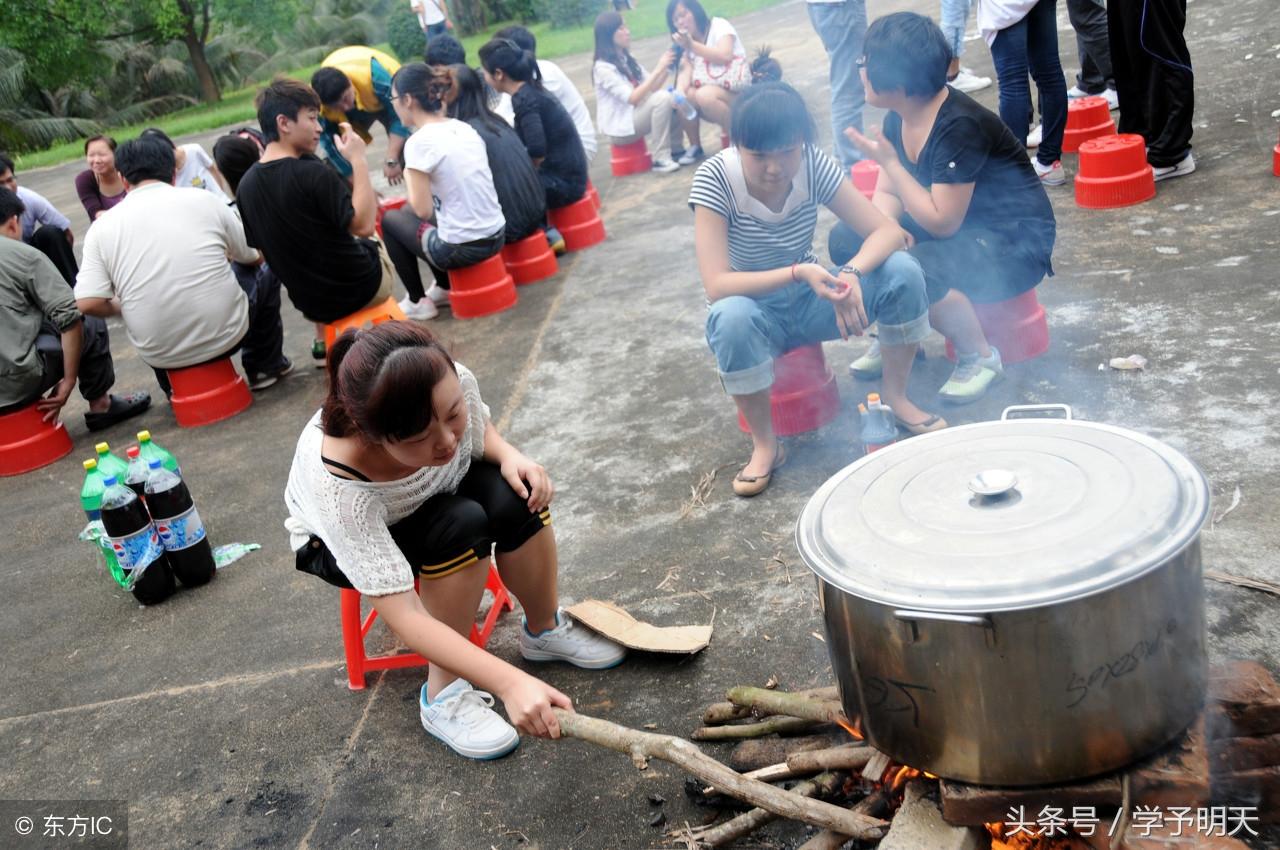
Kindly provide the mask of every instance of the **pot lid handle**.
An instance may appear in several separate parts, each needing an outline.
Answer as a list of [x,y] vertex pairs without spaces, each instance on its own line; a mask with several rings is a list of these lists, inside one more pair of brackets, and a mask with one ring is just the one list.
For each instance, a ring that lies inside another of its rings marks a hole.
[[980,472],[968,481],[968,489],[977,496],[992,499],[1005,495],[1014,489],[1019,481],[1016,474],[1010,470],[999,468],[991,468]]
[[[1038,416],[1038,414],[1053,412],[1060,412],[1065,420],[1073,420],[1073,412],[1069,405],[1058,403],[1048,404],[1016,405],[1005,408],[1001,416],[1001,421],[1012,419],[1037,418],[1057,418],[1059,417]],[[1009,414],[1024,414],[1033,414],[1029,416],[1012,416]]]

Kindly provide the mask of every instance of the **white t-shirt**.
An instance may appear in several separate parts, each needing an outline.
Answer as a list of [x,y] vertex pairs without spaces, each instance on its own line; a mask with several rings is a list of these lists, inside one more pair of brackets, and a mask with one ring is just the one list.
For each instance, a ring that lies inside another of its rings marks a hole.
[[[596,122],[601,132],[612,138],[623,138],[633,136],[636,132],[634,119],[635,107],[627,102],[636,86],[611,62],[597,59],[592,67],[597,105]],[[648,73],[640,65],[640,79],[645,79]]]
[[208,168],[215,163],[202,146],[196,143],[192,143],[179,146],[186,154],[185,163],[175,176],[175,186],[182,188],[194,188],[203,189],[213,194],[225,204],[230,201]]
[[416,13],[421,26],[424,30],[431,25],[445,21],[445,16],[443,11],[435,0],[410,0],[411,7]]
[[543,87],[557,99],[570,115],[581,139],[588,162],[592,161],[597,150],[596,132],[583,98],[577,88],[559,66],[547,60],[538,60],[537,64],[543,81]]
[[497,197],[483,139],[470,125],[454,119],[424,124],[405,142],[404,153],[406,168],[429,174],[436,213],[436,224],[440,239],[453,245],[490,237],[503,231],[505,222]]
[[733,42],[733,57],[746,57],[746,50],[736,30],[728,20],[722,17],[712,17],[709,23],[705,45],[714,49],[726,34],[732,36]]
[[155,368],[172,369],[196,365],[228,352],[248,331],[248,303],[227,261],[228,255],[241,262],[256,263],[259,254],[247,245],[243,227],[231,209],[211,193],[178,189],[155,181],[131,188],[126,198],[98,219],[85,237],[82,261],[75,287],[76,298],[119,298],[127,335],[143,361]]
[[999,32],[1021,21],[1036,4],[1037,0],[978,0],[977,25],[989,48]]

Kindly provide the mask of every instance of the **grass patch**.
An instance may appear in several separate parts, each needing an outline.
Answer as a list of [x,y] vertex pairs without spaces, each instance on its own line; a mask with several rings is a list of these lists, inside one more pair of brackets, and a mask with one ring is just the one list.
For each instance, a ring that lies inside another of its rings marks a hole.
[[[225,94],[218,104],[193,106],[134,125],[108,128],[107,132],[121,142],[135,137],[148,127],[159,127],[172,137],[204,132],[237,123],[252,123],[255,119],[253,99],[260,85],[254,85]],[[546,22],[530,26],[537,39],[539,57],[550,59],[593,50],[593,32],[590,24],[570,29],[554,30]],[[643,0],[636,9],[626,13],[628,25],[637,39],[666,33],[665,4],[652,0]],[[15,165],[21,170],[48,167],[83,157],[83,141],[73,140],[46,149],[17,156]],[[715,14],[731,19],[738,15],[775,5],[782,0],[716,0]],[[478,50],[498,30],[513,22],[501,22],[462,40],[470,63],[478,65]],[[287,72],[287,76],[307,80],[319,66],[314,65]],[[647,66],[653,66],[657,55],[637,57]],[[378,49],[391,53],[388,45],[380,44]]]

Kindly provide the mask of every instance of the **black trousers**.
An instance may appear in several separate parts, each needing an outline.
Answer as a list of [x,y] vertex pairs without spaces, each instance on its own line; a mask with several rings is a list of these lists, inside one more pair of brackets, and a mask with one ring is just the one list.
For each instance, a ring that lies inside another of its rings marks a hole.
[[1147,160],[1153,167],[1175,166],[1190,152],[1194,106],[1194,78],[1190,56],[1184,37],[1186,0],[1109,0],[1107,11],[1112,62],[1120,106],[1119,132],[1143,135],[1148,147]]
[[536,170],[545,193],[546,205],[549,210],[570,205],[582,199],[586,193],[586,178],[582,175],[572,175],[556,173],[547,169],[545,165]]
[[[85,401],[93,401],[106,395],[115,382],[114,364],[111,356],[107,326],[103,319],[86,315],[82,320],[82,346],[78,374],[78,389]],[[0,414],[15,412],[33,403],[55,386],[64,376],[61,336],[56,327],[45,321],[34,344],[43,362],[43,373],[39,390],[33,395],[18,403],[0,407]]]
[[43,224],[34,231],[29,243],[47,256],[62,275],[69,285],[73,286],[78,272],[78,267],[73,250],[66,237],[66,230]]
[[1077,86],[1090,95],[1102,94],[1107,87],[1114,87],[1114,76],[1111,57],[1106,8],[1096,0],[1067,0],[1067,9],[1070,22],[1075,31],[1081,70],[1077,75]]

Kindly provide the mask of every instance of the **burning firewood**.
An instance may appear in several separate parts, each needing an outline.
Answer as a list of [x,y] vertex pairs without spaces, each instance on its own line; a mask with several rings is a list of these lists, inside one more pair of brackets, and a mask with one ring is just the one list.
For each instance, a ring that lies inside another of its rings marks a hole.
[[[853,837],[828,830],[822,830],[798,848],[798,850],[838,850]],[[872,817],[880,817],[888,812],[890,805],[890,797],[886,792],[880,790],[872,793],[855,805],[851,810],[856,813]]]
[[[756,829],[777,819],[778,815],[764,808],[754,808],[723,823],[707,828],[701,832],[695,831],[695,835],[702,846],[714,848],[722,846],[751,833]],[[840,787],[842,780],[840,773],[828,772],[798,783],[790,789],[790,793],[806,797],[825,797],[834,794]]]
[[887,825],[884,821],[864,816],[821,801],[806,798],[765,783],[744,778],[727,766],[706,755],[690,742],[673,736],[645,732],[584,715],[554,708],[563,735],[596,744],[629,755],[638,769],[646,769],[649,758],[657,758],[674,764],[728,794],[781,816],[866,839],[881,837]]
[[[751,717],[758,718],[787,713],[768,710],[754,705],[739,705],[732,702],[718,702],[709,706],[704,713],[703,722],[706,726],[719,725]],[[824,701],[839,701],[838,689],[832,686],[828,686],[793,692],[775,691],[771,688],[765,688],[784,700],[799,698]]]
[[785,762],[789,756],[795,753],[810,750],[825,749],[837,745],[848,738],[843,733],[826,735],[816,735],[788,738],[771,738],[746,740],[736,746],[729,757],[729,765],[739,771],[746,772]]

